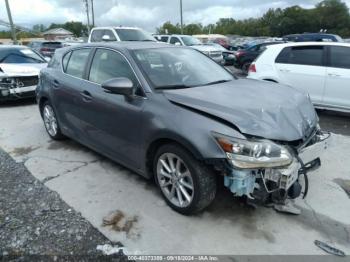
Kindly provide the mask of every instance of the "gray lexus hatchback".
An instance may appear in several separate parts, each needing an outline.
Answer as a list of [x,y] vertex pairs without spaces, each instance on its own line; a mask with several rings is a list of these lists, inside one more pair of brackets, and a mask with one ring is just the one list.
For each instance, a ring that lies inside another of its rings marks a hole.
[[275,83],[235,78],[230,72],[203,54],[190,48],[171,46],[159,43],[135,42],[89,44],[57,50],[48,67],[41,71],[37,92],[37,99],[45,127],[50,137],[57,140],[69,137],[148,178],[154,178],[169,206],[183,214],[189,214],[202,210],[214,200],[219,180],[236,196],[245,198],[249,203],[284,205],[289,199],[307,195],[307,171],[320,165],[319,155],[327,146],[329,134],[320,130],[317,116],[308,95],[285,86],[276,87]]

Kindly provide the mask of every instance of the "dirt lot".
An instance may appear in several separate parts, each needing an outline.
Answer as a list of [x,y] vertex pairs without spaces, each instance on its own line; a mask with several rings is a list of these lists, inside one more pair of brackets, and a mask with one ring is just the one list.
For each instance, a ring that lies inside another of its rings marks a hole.
[[[35,104],[18,102],[5,105],[0,107],[0,145],[19,165],[24,165],[35,178],[60,197],[66,203],[61,203],[61,209],[65,210],[68,204],[78,218],[67,216],[69,220],[61,230],[74,226],[74,219],[78,219],[85,226],[89,228],[79,216],[79,213],[105,236],[111,241],[120,242],[125,245],[129,254],[264,254],[325,254],[313,244],[315,239],[322,240],[350,254],[350,201],[347,193],[350,177],[348,165],[350,151],[349,122],[350,117],[320,113],[322,126],[337,133],[333,137],[333,144],[322,158],[322,168],[310,174],[310,189],[307,200],[299,200],[295,203],[302,209],[302,214],[298,216],[285,215],[277,213],[272,209],[261,207],[255,210],[244,206],[223,188],[212,206],[201,214],[190,217],[181,216],[166,206],[152,181],[148,181],[84,147],[72,141],[56,142],[51,141],[46,133]],[[102,239],[98,232],[93,234],[94,243],[85,247],[86,252]],[[4,184],[1,183],[0,197],[4,199],[8,193],[4,193]],[[5,157],[1,161],[7,161]]]

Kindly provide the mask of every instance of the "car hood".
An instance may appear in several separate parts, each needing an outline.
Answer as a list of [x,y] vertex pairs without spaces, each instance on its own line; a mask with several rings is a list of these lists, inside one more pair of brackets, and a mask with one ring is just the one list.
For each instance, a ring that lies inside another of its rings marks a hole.
[[[180,105],[226,121],[238,128],[241,133],[273,140],[286,141],[293,141],[305,138],[309,136],[318,122],[318,118],[315,110],[307,94],[301,92],[286,86],[268,82],[246,79],[240,79],[220,84],[185,89],[171,90],[167,90],[163,93],[170,101]],[[213,131],[220,132],[220,130],[214,130]]]
[[46,67],[48,63],[28,64],[27,63],[21,64],[14,64],[0,63],[0,77],[1,75],[12,76],[29,76],[38,75],[41,69]]

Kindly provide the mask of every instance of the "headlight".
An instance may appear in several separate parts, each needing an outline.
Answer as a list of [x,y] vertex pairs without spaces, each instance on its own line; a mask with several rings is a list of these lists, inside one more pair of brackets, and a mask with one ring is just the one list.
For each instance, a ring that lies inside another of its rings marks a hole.
[[216,136],[216,139],[221,148],[226,152],[227,157],[234,167],[245,169],[250,169],[272,167],[278,167],[285,166],[291,164],[292,160],[292,156],[286,148],[271,141],[267,140],[261,140],[257,139],[251,140],[247,140],[222,136]]

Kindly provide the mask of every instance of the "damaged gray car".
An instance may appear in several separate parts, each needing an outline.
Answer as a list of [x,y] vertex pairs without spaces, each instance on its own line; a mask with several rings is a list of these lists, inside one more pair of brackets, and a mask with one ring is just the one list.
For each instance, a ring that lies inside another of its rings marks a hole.
[[304,196],[307,192],[307,171],[320,166],[319,156],[327,147],[330,135],[320,130],[317,115],[308,95],[285,86],[276,87],[274,83],[243,79],[237,79],[223,67],[199,52],[190,48],[164,45],[159,43],[129,42],[92,44],[58,50],[49,66],[41,71],[37,92],[37,99],[45,127],[50,137],[54,139],[71,138],[148,178],[154,178],[165,200],[171,208],[183,214],[191,214],[207,207],[214,200],[220,180],[237,197],[243,197],[250,203],[284,205],[286,200]]

